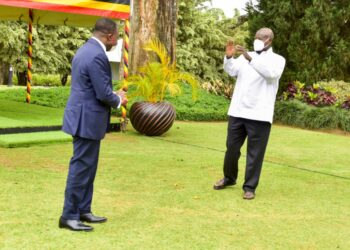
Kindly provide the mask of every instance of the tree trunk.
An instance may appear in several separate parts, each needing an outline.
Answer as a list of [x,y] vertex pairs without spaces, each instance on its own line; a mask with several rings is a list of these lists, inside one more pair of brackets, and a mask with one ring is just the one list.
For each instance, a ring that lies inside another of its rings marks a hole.
[[0,63],[0,84],[4,84],[4,85],[8,84],[9,69],[9,65],[5,63]]
[[18,85],[22,86],[26,86],[27,84],[27,72],[25,71],[23,72],[17,72],[18,84]]
[[177,20],[177,0],[134,0],[133,8],[134,10],[130,25],[129,65],[129,74],[135,74],[138,67],[143,65],[148,59],[147,55],[142,48],[150,39],[157,38],[165,45],[173,62],[175,59],[175,53],[176,39],[175,32]]
[[63,74],[63,76],[62,74],[60,78],[62,86],[65,86],[67,82],[68,78],[68,74]]

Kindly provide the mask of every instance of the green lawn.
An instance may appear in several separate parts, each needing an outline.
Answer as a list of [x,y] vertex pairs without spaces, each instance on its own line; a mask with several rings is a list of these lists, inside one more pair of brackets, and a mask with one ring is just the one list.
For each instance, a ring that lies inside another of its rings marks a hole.
[[62,108],[57,108],[45,107],[32,104],[21,103],[13,101],[9,101],[5,99],[0,99],[0,128],[20,127],[37,126],[47,126],[58,125],[62,124],[63,110]]
[[196,123],[176,122],[170,132],[159,138],[140,136],[131,129],[126,133],[110,133],[102,143],[99,168],[95,185],[93,209],[96,214],[107,216],[109,220],[106,224],[96,225],[93,233],[79,233],[58,229],[58,219],[61,213],[67,168],[72,151],[71,143],[55,144],[25,148],[0,148],[0,249],[281,249],[350,249],[350,202],[349,187],[350,181],[349,136],[334,135],[279,126],[273,127],[257,197],[252,201],[243,200],[241,187],[244,174],[245,150],[241,162],[241,169],[237,186],[220,191],[213,191],[212,184],[221,177],[226,133],[226,123]]
[[41,144],[47,144],[64,142],[68,142],[72,140],[71,136],[61,131],[51,131],[47,132],[24,133],[14,134],[8,134],[0,135],[0,147],[14,148],[15,147],[24,147]]

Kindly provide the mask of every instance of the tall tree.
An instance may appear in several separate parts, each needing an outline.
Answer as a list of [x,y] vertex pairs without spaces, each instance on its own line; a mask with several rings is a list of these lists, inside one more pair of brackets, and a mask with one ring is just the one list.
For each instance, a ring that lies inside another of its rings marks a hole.
[[175,54],[176,38],[175,33],[177,18],[177,0],[134,0],[133,7],[134,12],[130,24],[131,25],[129,59],[129,69],[131,74],[135,73],[138,67],[143,65],[147,59],[147,54],[142,48],[150,39],[157,38],[165,45],[172,60],[175,60]]
[[178,25],[177,36],[177,64],[182,70],[191,72],[206,81],[212,81],[221,80],[227,82],[229,81],[226,74],[223,73],[223,61],[224,49],[227,39],[233,39],[237,43],[244,45],[245,38],[248,33],[248,26],[246,22],[240,23],[238,10],[233,18],[229,18],[225,17],[224,12],[220,9],[210,9],[204,4],[205,0],[179,0],[179,7]]

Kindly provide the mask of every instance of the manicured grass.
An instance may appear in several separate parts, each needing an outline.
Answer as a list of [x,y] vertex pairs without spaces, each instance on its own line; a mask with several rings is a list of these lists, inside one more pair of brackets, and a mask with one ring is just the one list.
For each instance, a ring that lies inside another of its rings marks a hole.
[[[57,108],[64,108],[67,102],[69,95],[70,91],[70,87],[42,87],[34,86],[31,90],[31,96],[30,103],[43,106]],[[0,99],[2,99],[14,101],[24,103],[26,102],[26,90],[23,86],[10,87],[12,88],[4,87],[0,88]]]
[[70,135],[68,135],[61,131],[51,131],[49,132],[42,132],[28,133],[12,134],[8,134],[0,135],[0,147],[6,147],[10,148],[19,147],[25,147],[40,144],[48,144],[53,143],[68,142],[72,140]]
[[107,216],[109,220],[106,224],[96,225],[94,233],[79,233],[58,229],[58,221],[62,208],[64,190],[68,164],[72,151],[71,143],[10,149],[0,148],[0,249],[234,249],[349,249],[350,199],[348,192],[350,180],[349,137],[277,126],[273,127],[256,199],[252,201],[243,201],[241,187],[244,176],[245,149],[242,153],[238,185],[221,191],[214,191],[211,186],[222,174],[222,165],[225,147],[226,123],[196,123],[176,122],[171,130],[164,136],[157,138],[141,136],[131,129],[126,133],[114,133],[107,136],[102,145],[94,195],[93,210],[96,214]]
[[62,124],[63,110],[62,108],[57,108],[45,107],[32,104],[21,103],[13,101],[9,101],[6,99],[0,99],[0,128],[20,127],[37,126],[47,126],[58,125]]

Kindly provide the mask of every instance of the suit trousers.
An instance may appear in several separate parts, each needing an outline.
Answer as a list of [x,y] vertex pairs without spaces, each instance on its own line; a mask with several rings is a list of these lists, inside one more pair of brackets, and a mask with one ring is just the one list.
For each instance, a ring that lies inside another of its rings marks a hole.
[[246,138],[248,137],[247,146],[245,180],[243,186],[243,191],[250,191],[254,192],[258,185],[265,152],[268,141],[271,128],[271,124],[268,122],[258,121],[240,118],[229,116],[226,147],[227,147],[224,160],[224,169],[223,167],[224,176],[235,183],[238,175],[238,162],[241,154],[240,150]]
[[73,156],[70,161],[69,170],[66,185],[64,206],[62,216],[65,220],[79,220],[81,214],[87,213],[91,212],[91,205],[93,193],[93,186],[97,168],[100,146],[100,140],[94,140],[73,136]]

